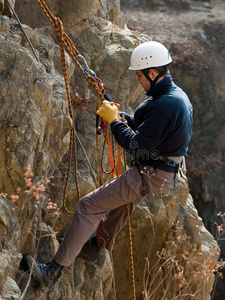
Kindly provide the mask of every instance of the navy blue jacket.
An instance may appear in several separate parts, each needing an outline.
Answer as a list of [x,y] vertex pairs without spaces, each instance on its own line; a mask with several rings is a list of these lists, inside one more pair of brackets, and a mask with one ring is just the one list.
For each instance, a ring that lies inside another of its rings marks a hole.
[[187,96],[182,89],[175,85],[170,75],[162,80],[147,92],[149,98],[141,103],[137,108],[133,116],[123,113],[126,120],[127,120],[127,124],[117,120],[111,123],[112,132],[118,144],[134,157],[132,158],[144,165],[151,165],[169,172],[174,172],[174,167],[169,166],[160,160],[155,160],[155,155],[168,156],[182,156],[186,155],[191,137],[192,123],[192,106]]

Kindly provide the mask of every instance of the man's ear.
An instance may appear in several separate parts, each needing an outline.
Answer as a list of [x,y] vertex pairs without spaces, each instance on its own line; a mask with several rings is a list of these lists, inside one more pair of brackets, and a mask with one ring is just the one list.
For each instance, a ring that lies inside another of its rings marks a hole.
[[150,69],[148,75],[149,73],[149,77],[153,80],[155,79],[158,74],[158,73],[159,72],[154,69]]

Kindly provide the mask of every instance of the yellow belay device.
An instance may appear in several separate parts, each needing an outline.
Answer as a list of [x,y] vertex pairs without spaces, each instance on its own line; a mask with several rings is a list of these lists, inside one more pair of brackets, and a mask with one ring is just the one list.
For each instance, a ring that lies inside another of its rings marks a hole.
[[[78,182],[77,169],[76,144],[75,122],[73,115],[71,98],[69,84],[66,61],[65,56],[65,48],[76,63],[83,74],[89,85],[90,85],[95,89],[102,100],[108,99],[106,100],[112,101],[111,97],[108,94],[105,90],[103,83],[89,67],[85,59],[79,52],[72,41],[64,31],[62,21],[58,17],[54,17],[46,4],[43,0],[37,0],[57,33],[58,34],[60,49],[62,66],[66,89],[68,102],[69,112],[71,119],[72,119],[73,127],[70,132],[70,136],[69,159],[67,177],[64,190],[63,201],[63,207],[68,214],[74,214],[67,209],[65,201],[66,197],[66,192],[69,179],[69,175],[71,170],[72,153],[74,150],[75,178],[78,199],[80,199],[80,195]],[[109,174],[113,174],[114,177],[116,177],[115,167],[116,165],[115,161],[114,144],[113,135],[111,135],[112,143],[110,143],[109,131],[106,123],[105,130],[105,136],[101,158],[101,168],[104,173]],[[134,269],[133,254],[132,239],[129,206],[127,203],[127,209],[129,233],[130,252],[132,280],[133,298],[135,300],[136,298],[135,286]],[[104,151],[106,142],[107,140],[108,146],[109,158],[111,167],[111,171],[106,171],[103,167],[103,161]],[[120,176],[122,167],[121,162],[121,150],[119,145],[117,143],[117,159],[118,157],[117,172]],[[98,139],[99,129],[96,125],[96,137],[97,159],[97,166],[98,164]],[[83,60],[84,65],[85,63],[85,69],[82,65],[79,60]],[[97,98],[96,105],[96,112],[99,105]],[[99,174],[97,171],[98,181],[99,186]],[[124,169],[125,167],[125,158],[124,160]],[[99,118],[97,115],[97,123]]]

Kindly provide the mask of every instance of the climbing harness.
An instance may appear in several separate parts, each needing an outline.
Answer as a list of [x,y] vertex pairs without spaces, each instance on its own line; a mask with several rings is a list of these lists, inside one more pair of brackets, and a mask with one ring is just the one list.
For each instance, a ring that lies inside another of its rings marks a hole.
[[[68,210],[65,202],[67,189],[71,167],[72,156],[72,152],[74,152],[75,173],[75,179],[77,190],[78,199],[80,199],[80,195],[78,183],[77,172],[76,140],[75,125],[72,108],[70,91],[67,70],[65,55],[65,49],[67,50],[80,69],[88,83],[95,89],[103,101],[105,99],[112,102],[113,101],[109,94],[105,91],[103,83],[100,78],[97,77],[94,71],[90,69],[85,59],[76,48],[72,41],[64,31],[62,21],[58,18],[53,16],[48,7],[43,0],[37,0],[49,20],[57,33],[59,40],[63,74],[66,87],[67,96],[70,116],[72,120],[73,126],[70,133],[69,161],[68,166],[67,177],[64,190],[63,201],[63,206],[68,214],[74,214]],[[111,174],[115,177],[121,175],[122,164],[121,155],[121,149],[119,145],[117,145],[117,157],[118,161],[117,168],[117,176],[116,174],[116,170],[114,146],[114,142],[113,135],[111,135],[111,143],[109,138],[108,126],[102,119],[100,122],[100,118],[97,114],[96,121],[96,139],[97,159],[97,163],[99,162],[98,149],[99,151],[98,139],[98,135],[105,132],[101,161],[101,168],[104,173]],[[134,300],[136,299],[135,292],[134,264],[133,260],[132,239],[129,206],[127,203],[127,209],[129,233],[130,246],[131,266],[132,276],[133,298]],[[106,171],[103,166],[103,158],[106,141],[107,140],[111,171]],[[99,186],[100,184],[99,175],[97,166],[97,180]],[[96,112],[99,105],[97,97],[96,106]],[[125,158],[124,160],[124,170],[125,168]],[[124,159],[125,157],[125,151],[124,153]]]
[[169,166],[174,168],[174,179],[173,177],[174,188],[176,185],[176,176],[179,171],[179,170],[182,166],[183,160],[184,162],[184,158],[183,156],[171,157],[163,156],[156,153],[155,155],[153,151],[151,154],[151,158],[154,160],[159,160],[163,162],[165,164]]

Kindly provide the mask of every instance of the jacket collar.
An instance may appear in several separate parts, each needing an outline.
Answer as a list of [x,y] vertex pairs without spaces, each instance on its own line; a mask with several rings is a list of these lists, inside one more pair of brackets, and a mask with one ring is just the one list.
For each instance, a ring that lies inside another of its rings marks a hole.
[[151,88],[149,90],[146,94],[148,96],[158,96],[165,93],[168,89],[170,89],[173,83],[172,77],[170,76],[168,76],[166,77]]

